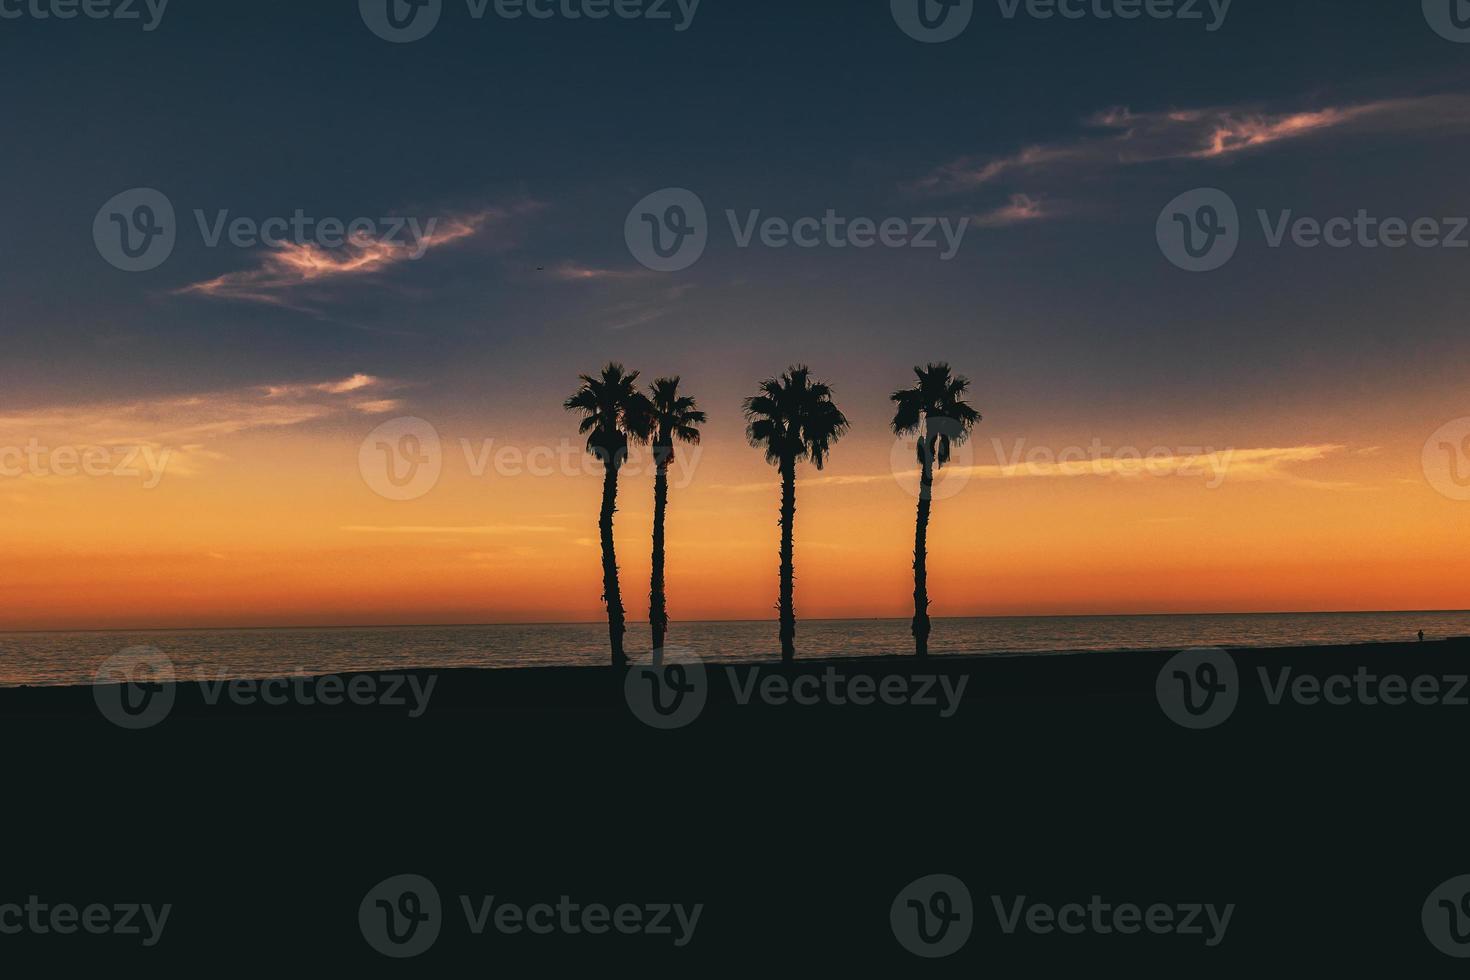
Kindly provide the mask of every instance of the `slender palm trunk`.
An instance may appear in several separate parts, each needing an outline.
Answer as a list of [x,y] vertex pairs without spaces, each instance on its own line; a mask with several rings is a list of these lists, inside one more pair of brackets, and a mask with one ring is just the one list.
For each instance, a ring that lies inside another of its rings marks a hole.
[[794,608],[794,592],[793,541],[796,504],[795,461],[789,458],[781,460],[780,471],[782,482],[781,527],[782,527],[779,607],[780,611],[780,635],[783,664],[789,664],[795,660],[796,618]]
[[622,458],[604,457],[605,472],[602,505],[599,524],[603,567],[604,597],[607,607],[612,664],[616,668],[626,666],[627,659],[624,653],[623,640],[625,629],[625,617],[620,591],[613,533],[613,517],[616,510],[617,480]]
[[927,610],[929,603],[927,592],[927,530],[931,513],[933,480],[934,476],[932,451],[926,442],[922,442],[920,449],[922,466],[916,524],[914,559],[914,604],[915,612],[912,625],[917,657],[926,658],[928,654],[928,642],[931,626]]
[[650,590],[650,622],[652,635],[654,666],[660,666],[668,622],[665,591],[665,523],[668,495],[668,468],[672,454],[672,447],[655,447],[656,464],[652,566]]

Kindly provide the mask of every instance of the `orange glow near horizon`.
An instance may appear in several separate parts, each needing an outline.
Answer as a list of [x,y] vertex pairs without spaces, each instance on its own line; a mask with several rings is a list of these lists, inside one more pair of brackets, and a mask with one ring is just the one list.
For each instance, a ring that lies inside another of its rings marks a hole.
[[[160,431],[189,431],[189,447],[151,490],[135,476],[0,477],[8,558],[0,575],[8,597],[0,622],[4,630],[596,621],[603,617],[596,525],[602,478],[576,450],[571,424],[537,439],[497,439],[494,449],[521,452],[539,444],[574,461],[571,472],[517,475],[515,462],[474,472],[479,436],[462,445],[462,429],[444,426],[443,475],[431,493],[399,502],[374,494],[359,471],[358,450],[364,435],[398,404],[357,379],[304,392],[287,407],[279,391],[262,397],[273,408],[240,427],[205,418],[202,429],[166,419]],[[1425,433],[1410,424],[1347,444],[1282,439],[1280,421],[1258,438],[1241,441],[1217,482],[1196,456],[1162,457],[1155,475],[1091,463],[1014,465],[1015,434],[982,429],[946,480],[970,478],[957,492],[942,482],[929,537],[932,613],[937,616],[1449,609],[1470,608],[1463,530],[1470,505],[1436,492],[1420,468]],[[799,618],[904,617],[911,614],[914,495],[892,472],[906,467],[905,451],[871,425],[840,443],[826,472],[802,467],[796,529]],[[700,450],[680,449],[668,522],[669,603],[676,630],[678,621],[774,618],[777,566],[778,475],[742,439],[737,418],[717,418]],[[617,531],[622,587],[632,629],[646,617],[652,502],[652,477],[637,459],[621,479]],[[1025,448],[1087,446],[1092,437],[1027,438]],[[93,444],[100,426],[63,419],[77,445]],[[208,412],[190,402],[169,409],[177,416]],[[1169,440],[1131,440],[1145,449]],[[1289,448],[1252,453],[1245,446]]]

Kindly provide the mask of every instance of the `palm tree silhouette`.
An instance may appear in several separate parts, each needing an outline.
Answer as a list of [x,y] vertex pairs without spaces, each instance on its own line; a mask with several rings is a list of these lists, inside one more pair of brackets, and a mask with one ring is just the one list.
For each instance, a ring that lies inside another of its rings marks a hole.
[[927,657],[931,626],[928,614],[927,571],[927,531],[931,513],[934,472],[950,461],[952,446],[963,443],[982,416],[964,400],[970,383],[964,376],[951,376],[950,365],[942,362],[914,368],[917,381],[913,386],[895,391],[890,398],[897,406],[892,423],[893,432],[901,436],[918,432],[917,455],[921,468],[913,566],[915,578],[914,598],[915,612],[911,626],[918,658]]
[[697,426],[707,422],[707,413],[698,410],[694,398],[679,395],[680,376],[657,378],[650,387],[651,434],[656,471],[650,606],[654,667],[661,664],[668,621],[665,590],[665,521],[668,497],[668,469],[674,457],[675,440],[697,446],[702,436]]
[[780,634],[783,663],[790,664],[795,658],[795,634],[793,546],[796,462],[809,459],[819,470],[823,468],[832,445],[849,430],[849,422],[832,400],[832,391],[827,384],[811,382],[809,368],[798,364],[779,377],[762,381],[760,393],[744,400],[744,414],[748,422],[747,435],[752,446],[763,449],[767,461],[778,467],[782,482],[781,524],[782,528],[779,607],[780,613]]
[[619,586],[613,530],[618,474],[626,459],[630,442],[645,442],[649,436],[651,407],[647,398],[636,389],[639,371],[626,372],[621,364],[608,363],[599,376],[581,375],[582,386],[564,402],[564,409],[583,414],[578,433],[587,434],[587,450],[604,465],[604,482],[599,525],[603,570],[604,598],[606,602],[613,667],[624,667],[628,662],[623,649],[625,618]]

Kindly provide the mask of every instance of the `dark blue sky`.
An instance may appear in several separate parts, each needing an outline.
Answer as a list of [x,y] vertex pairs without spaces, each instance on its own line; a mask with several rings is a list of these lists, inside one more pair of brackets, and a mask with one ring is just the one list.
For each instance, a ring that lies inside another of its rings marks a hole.
[[[1416,108],[1402,125],[1345,126],[1218,159],[1173,158],[1120,167],[1097,159],[1043,174],[1017,173],[963,192],[929,197],[905,188],[951,161],[1003,159],[1030,145],[1068,146],[1090,137],[1084,119],[1115,106],[1141,113],[1226,106],[1278,115],[1465,91],[1470,51],[1429,31],[1418,4],[1359,0],[1236,0],[1221,31],[1175,21],[1008,21],[982,1],[966,34],[946,44],[920,45],[897,29],[886,1],[703,0],[690,30],[644,21],[475,21],[453,0],[434,34],[414,44],[389,45],[364,28],[355,2],[172,1],[157,31],[112,22],[0,20],[0,63],[9,96],[0,126],[8,231],[0,248],[0,326],[8,340],[0,376],[0,408],[370,373],[429,385],[425,396],[494,415],[545,385],[548,416],[568,376],[614,354],[653,371],[704,375],[716,398],[735,397],[756,378],[804,357],[853,388],[880,387],[915,360],[944,355],[983,379],[992,400],[1035,421],[1087,412],[1119,421],[1189,411],[1254,415],[1271,399],[1295,416],[1369,406],[1396,390],[1454,386],[1464,357],[1465,253],[1267,250],[1257,233],[1228,267],[1204,277],[1180,272],[1162,259],[1152,231],[1163,202],[1196,186],[1221,186],[1250,214],[1257,207],[1309,214],[1470,214],[1462,171],[1470,128]],[[256,254],[202,247],[188,212],[195,208],[263,218],[303,209],[316,216],[448,215],[519,204],[538,207],[503,227],[297,307],[175,295],[176,289],[254,266]],[[1059,208],[1047,219],[972,230],[954,262],[907,250],[736,250],[721,215],[726,208],[780,215],[916,216],[986,214],[1023,192]],[[671,185],[696,190],[716,225],[709,253],[687,273],[570,282],[550,274],[565,265],[635,273],[622,234],[626,212],[644,194]],[[90,234],[94,213],[112,194],[141,185],[165,191],[187,226],[172,258],[153,273],[123,274],[99,259]]]

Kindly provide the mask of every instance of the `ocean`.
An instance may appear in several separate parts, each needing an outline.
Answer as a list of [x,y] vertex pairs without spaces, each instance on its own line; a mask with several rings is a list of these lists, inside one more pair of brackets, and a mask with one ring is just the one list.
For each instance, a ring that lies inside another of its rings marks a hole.
[[[0,687],[91,684],[102,662],[127,648],[154,647],[170,659],[180,680],[251,678],[419,668],[493,668],[565,665],[602,665],[608,662],[606,624],[579,624],[0,633]],[[1430,639],[1470,635],[1470,612],[1363,613],[966,618],[934,619],[931,654],[1032,654],[1075,651],[1179,650],[1202,646],[1254,647],[1323,645],[1414,640],[1419,629]],[[816,620],[798,622],[797,647],[799,659],[913,653],[908,619]],[[691,650],[706,660],[755,662],[780,659],[775,621],[672,623],[667,645]],[[626,643],[630,657],[646,656],[650,645],[646,624],[630,624]]]

